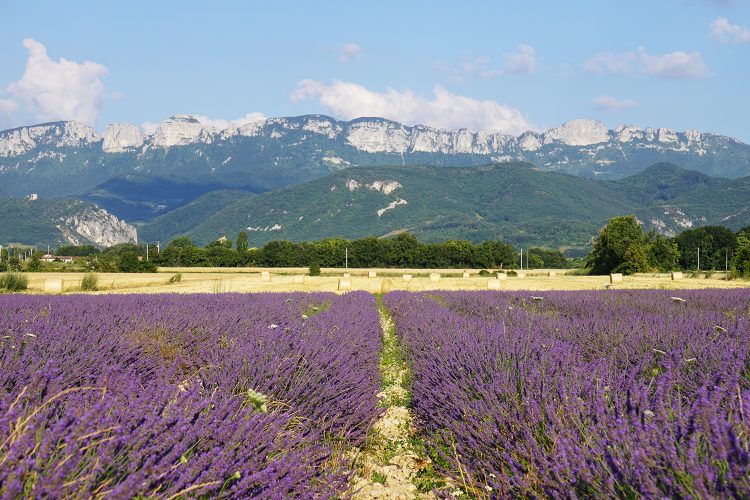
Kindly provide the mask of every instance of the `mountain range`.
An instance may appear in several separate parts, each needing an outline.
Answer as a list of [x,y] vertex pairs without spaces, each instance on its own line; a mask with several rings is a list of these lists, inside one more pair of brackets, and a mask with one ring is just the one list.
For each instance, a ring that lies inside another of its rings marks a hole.
[[[312,239],[330,236],[356,237],[410,230],[427,240],[457,237],[475,240],[498,238],[521,244],[584,247],[609,215],[636,213],[646,226],[668,234],[693,225],[720,223],[732,226],[746,225],[750,146],[720,134],[622,126],[610,131],[599,121],[575,120],[543,132],[527,132],[518,136],[463,130],[446,131],[423,126],[408,126],[378,117],[343,121],[320,115],[269,119],[221,130],[204,124],[191,115],[178,115],[159,124],[150,135],[131,124],[110,124],[102,134],[79,122],[57,122],[0,131],[0,195],[6,195],[0,204],[22,217],[36,213],[36,223],[55,229],[47,232],[15,232],[0,219],[0,239],[40,244],[77,240],[105,244],[93,230],[70,231],[60,217],[39,214],[71,213],[96,213],[124,241],[133,240],[136,226],[142,239],[165,241],[183,233],[203,242],[246,229],[258,244],[277,238]],[[30,211],[22,209],[30,203],[58,208]],[[21,203],[21,199],[34,193],[39,200]]]

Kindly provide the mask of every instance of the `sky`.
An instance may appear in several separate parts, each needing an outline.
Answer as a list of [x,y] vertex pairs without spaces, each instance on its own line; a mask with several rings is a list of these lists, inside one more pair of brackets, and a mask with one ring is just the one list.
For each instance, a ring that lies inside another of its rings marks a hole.
[[130,122],[149,130],[172,114],[198,114],[201,121],[223,128],[269,117],[322,113],[342,119],[378,115],[405,123],[519,134],[526,130],[543,130],[577,118],[599,119],[612,128],[620,124],[722,133],[750,143],[750,0],[550,1],[507,2],[503,1],[393,1],[181,2],[22,1],[0,0],[0,129],[55,120],[80,120],[101,131],[111,122]]

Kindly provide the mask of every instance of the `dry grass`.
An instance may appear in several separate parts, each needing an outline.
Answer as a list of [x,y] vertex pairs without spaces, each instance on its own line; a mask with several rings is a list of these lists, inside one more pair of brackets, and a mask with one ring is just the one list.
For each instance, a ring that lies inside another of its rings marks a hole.
[[[388,269],[377,269],[377,278],[367,278],[368,269],[323,269],[323,276],[315,277],[305,276],[304,283],[295,282],[295,275],[303,274],[300,268],[271,269],[271,281],[261,281],[261,268],[223,269],[212,269],[210,273],[204,267],[193,271],[189,268],[163,268],[160,273],[143,274],[99,273],[99,291],[90,293],[203,293],[236,292],[335,291],[344,272],[350,272],[351,289],[380,293],[386,280],[389,289],[419,290],[487,290],[488,277],[478,277],[474,270],[469,278],[462,278],[462,270]],[[580,290],[603,289],[609,282],[609,276],[576,276],[559,273],[555,276],[547,276],[547,270],[528,271],[524,280],[510,276],[500,284],[500,290]],[[667,274],[651,275],[624,276],[622,282],[613,284],[613,289],[673,289],[734,288],[750,286],[750,282],[743,280],[725,281],[719,273],[710,278],[687,278],[673,282]],[[28,273],[30,293],[43,293],[45,278],[62,278],[65,292],[79,291],[83,273]],[[169,284],[167,279],[176,272],[182,273],[182,281]],[[439,272],[442,276],[438,282],[431,282],[429,276],[430,272]],[[400,279],[404,272],[412,273],[413,278],[409,283]]]

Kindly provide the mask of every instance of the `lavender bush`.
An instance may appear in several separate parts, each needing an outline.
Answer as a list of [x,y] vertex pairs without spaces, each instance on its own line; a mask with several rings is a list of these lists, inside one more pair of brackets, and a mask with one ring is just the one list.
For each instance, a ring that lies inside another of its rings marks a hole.
[[652,291],[547,292],[533,299],[528,293],[471,292],[389,293],[383,301],[391,311],[412,365],[414,411],[436,461],[462,488],[475,495],[549,497],[750,497],[748,450],[750,439],[750,290],[715,291],[679,291],[681,301],[670,297],[676,292]]
[[159,296],[1,296],[0,306],[0,497],[111,497],[199,495],[241,497],[331,496],[345,490],[348,474],[341,450],[362,443],[368,425],[377,415],[379,328],[375,300],[367,293],[346,294],[293,294]]

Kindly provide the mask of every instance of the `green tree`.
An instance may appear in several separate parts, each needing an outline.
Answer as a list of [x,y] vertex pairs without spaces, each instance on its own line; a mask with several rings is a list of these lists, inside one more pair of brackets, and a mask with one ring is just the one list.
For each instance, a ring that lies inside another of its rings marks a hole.
[[206,245],[206,248],[210,248],[217,247],[221,248],[232,249],[232,242],[226,238],[222,238],[213,241]]
[[527,259],[524,264],[527,269],[538,269],[546,267],[545,262],[542,257],[538,254],[530,252],[526,258]]
[[312,276],[320,276],[321,268],[320,264],[316,261],[314,261],[310,263],[309,268],[309,275]]
[[689,229],[679,234],[675,239],[680,255],[680,265],[686,269],[693,269],[697,267],[698,259],[698,248],[700,248],[700,269],[724,269],[726,256],[734,254],[737,243],[737,236],[728,228],[721,226],[705,226],[699,228]]
[[645,237],[648,250],[648,258],[649,266],[660,271],[665,272],[673,271],[679,269],[679,265],[680,253],[677,244],[671,239],[652,230]]
[[529,249],[528,254],[529,262],[535,256],[542,260],[542,264],[540,267],[551,269],[562,269],[568,267],[568,262],[563,253],[558,250],[553,250],[538,247]]
[[22,269],[22,265],[20,259],[16,256],[14,255],[8,259],[7,265],[7,269],[10,271],[19,271]]
[[62,245],[57,248],[54,255],[63,256],[78,256],[83,257],[100,253],[100,250],[96,247],[92,245]]
[[209,245],[205,250],[205,256],[210,265],[216,267],[233,267],[237,265],[239,260],[238,254],[234,250],[223,245]]
[[643,233],[634,215],[612,217],[601,230],[599,235],[595,238],[593,248],[587,259],[587,264],[590,268],[592,274],[608,274],[616,270],[624,272],[636,272],[641,269],[645,260],[645,243]]
[[118,268],[120,272],[131,273],[138,272],[138,265],[139,263],[137,254],[133,252],[128,252],[121,255],[119,261]]
[[750,275],[750,239],[742,232],[737,239],[737,246],[735,256],[735,265],[737,270],[741,275],[746,276]]
[[39,271],[42,267],[42,263],[37,253],[33,253],[27,265],[27,270],[33,272]]
[[242,257],[246,253],[248,249],[248,244],[247,235],[245,231],[241,231],[238,235],[236,242],[236,250],[238,254]]

